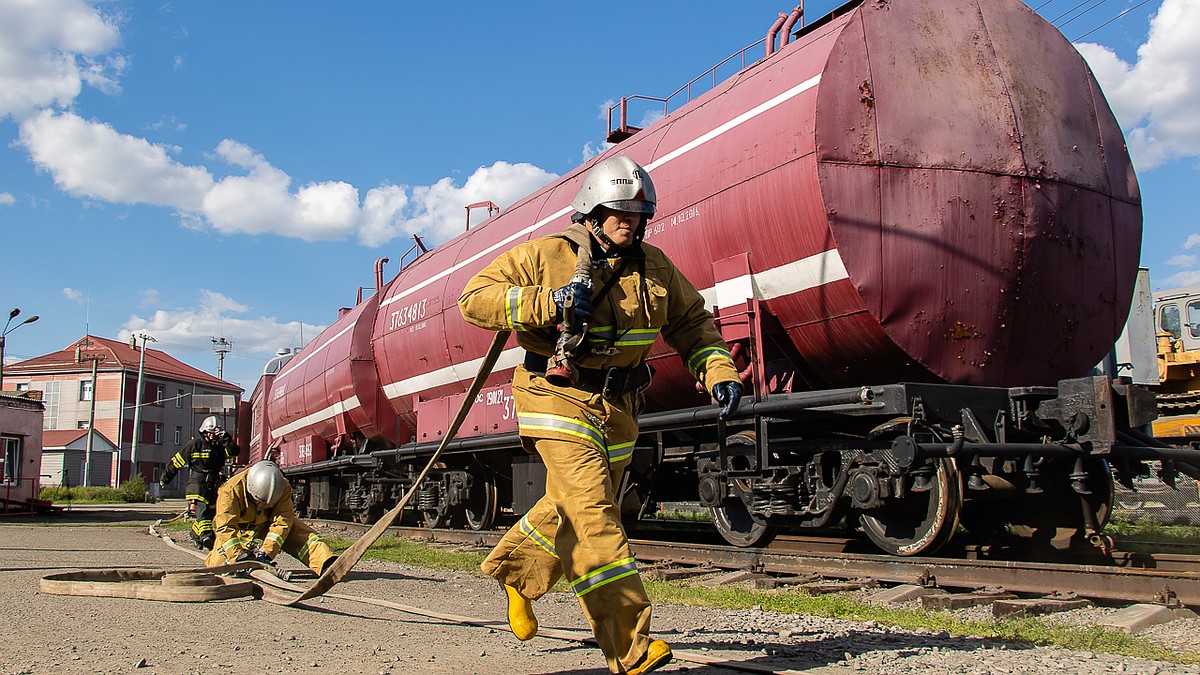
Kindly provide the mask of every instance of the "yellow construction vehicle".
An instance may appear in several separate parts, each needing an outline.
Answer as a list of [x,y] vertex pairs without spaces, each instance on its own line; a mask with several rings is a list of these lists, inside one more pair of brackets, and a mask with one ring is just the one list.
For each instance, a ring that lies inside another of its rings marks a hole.
[[1174,444],[1200,441],[1200,285],[1154,292],[1154,322],[1157,351],[1159,384],[1157,390],[1159,417],[1153,424],[1153,436]]

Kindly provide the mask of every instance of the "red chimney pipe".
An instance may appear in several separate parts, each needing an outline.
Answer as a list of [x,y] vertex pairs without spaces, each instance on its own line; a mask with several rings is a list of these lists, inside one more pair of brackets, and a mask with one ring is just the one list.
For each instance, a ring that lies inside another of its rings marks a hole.
[[780,48],[789,43],[792,29],[799,20],[803,17],[804,9],[803,1],[794,8],[788,17],[782,28],[782,33],[780,37]]
[[766,36],[766,48],[765,57],[768,57],[774,53],[775,49],[775,37],[785,21],[788,15],[780,13],[777,20],[773,23]]
[[390,259],[386,257],[381,257],[375,261],[374,265],[375,279],[375,289],[377,293],[383,288],[383,267]]

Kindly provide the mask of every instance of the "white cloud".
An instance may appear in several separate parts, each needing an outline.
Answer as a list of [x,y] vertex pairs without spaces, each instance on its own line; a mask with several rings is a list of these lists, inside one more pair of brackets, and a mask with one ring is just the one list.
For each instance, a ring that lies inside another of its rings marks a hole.
[[1127,141],[1136,166],[1145,170],[1175,158],[1200,156],[1200,117],[1193,113],[1200,105],[1200,79],[1194,76],[1200,69],[1200,42],[1194,39],[1200,28],[1200,0],[1163,0],[1161,7],[1152,19],[1147,40],[1138,50],[1136,63],[1130,64],[1121,60],[1110,48],[1086,42],[1076,45],[1090,65],[1127,136]]
[[184,166],[170,158],[167,148],[130,135],[120,134],[107,124],[85,120],[71,112],[61,113],[45,110],[21,123],[17,143],[26,148],[37,168],[51,174],[57,186],[73,195],[100,199],[111,203],[132,204],[141,203],[172,207],[186,211],[200,211],[205,194],[213,188],[213,179],[204,168]]
[[614,146],[612,144],[607,142],[603,142],[594,146],[590,141],[585,143],[581,153],[581,158],[584,163],[605,152]]
[[117,90],[116,79],[128,64],[123,56],[107,55],[121,43],[116,18],[105,15],[83,0],[38,0],[34,2],[0,2],[0,118],[8,116],[18,119],[35,110],[50,106],[68,107],[78,95],[85,83],[107,92]]
[[[55,110],[52,105],[69,106],[85,82],[105,91],[115,91],[115,76],[125,67],[124,57],[109,55],[121,39],[115,22],[80,0],[50,0],[18,4],[0,2],[0,115],[20,115],[16,146],[24,148],[37,169],[50,175],[60,189],[77,197],[115,204],[143,204],[171,208],[185,229],[211,229],[224,234],[272,234],[310,241],[355,238],[364,245],[378,247],[399,236],[420,233],[436,243],[462,231],[465,205],[489,199],[504,208],[557,177],[530,164],[499,162],[478,169],[461,185],[449,177],[428,186],[381,185],[367,190],[365,196],[352,184],[334,180],[293,185],[294,179],[244,143],[229,138],[220,142],[210,156],[212,166],[188,166],[174,159],[181,149],[122,133],[103,121],[85,119],[71,110]],[[163,117],[152,129],[180,128],[173,118]]]
[[1184,244],[1184,249],[1190,249],[1200,245],[1200,234],[1190,234],[1187,238]]
[[209,226],[224,234],[273,234],[307,240],[336,240],[355,235],[365,246],[380,246],[397,237],[418,232],[439,241],[459,232],[464,223],[463,206],[487,199],[505,207],[557,177],[528,163],[512,164],[502,161],[476,170],[461,187],[447,177],[430,186],[405,187],[386,184],[368,191],[361,203],[356,187],[341,181],[308,183],[292,191],[292,178],[245,144],[226,139],[219,144],[212,158],[243,173],[217,178],[204,166],[185,166],[170,157],[175,148],[154,144],[142,138],[120,133],[107,124],[86,120],[73,113],[46,110],[21,123],[18,143],[27,149],[37,168],[52,175],[57,185],[70,194],[120,204],[148,204],[175,208],[183,226],[197,230]]
[[81,291],[68,287],[64,287],[61,292],[66,299],[73,301],[79,301],[83,297],[83,293]]
[[1195,285],[1200,285],[1200,270],[1190,270],[1177,273],[1155,283],[1155,285],[1158,289],[1169,289]]
[[12,206],[15,202],[15,197],[11,193],[5,192],[0,192],[0,206]]
[[158,289],[147,289],[143,292],[139,303],[139,307],[144,309],[158,304],[160,295]]
[[1166,261],[1166,265],[1181,267],[1194,267],[1198,261],[1198,257],[1195,255],[1190,255],[1182,254],[1173,257]]
[[468,204],[486,200],[493,201],[503,209],[557,177],[529,163],[511,164],[502,160],[488,166],[477,168],[460,188],[452,178],[447,177],[430,186],[411,187],[408,208],[399,214],[391,230],[411,233],[422,233],[433,236],[435,243],[463,232],[466,224],[464,207]]
[[[277,348],[294,344],[299,334],[314,336],[327,326],[302,325],[299,321],[280,322],[275,317],[253,316],[252,308],[226,295],[202,288],[197,306],[156,311],[145,318],[134,313],[122,326],[115,339],[126,341],[135,333],[145,333],[155,338],[168,353],[175,351],[170,346],[211,354],[212,337],[224,337],[232,341],[238,356],[257,355],[253,360],[263,363],[272,356]],[[205,366],[205,370],[216,370]]]

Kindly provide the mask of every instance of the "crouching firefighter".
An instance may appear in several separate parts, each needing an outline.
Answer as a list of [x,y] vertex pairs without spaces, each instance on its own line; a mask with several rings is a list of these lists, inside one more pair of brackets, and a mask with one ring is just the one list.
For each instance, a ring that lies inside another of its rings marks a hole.
[[[468,282],[458,302],[465,320],[489,330],[512,330],[526,353],[524,363],[516,368],[512,385],[521,440],[527,452],[539,454],[547,469],[545,494],[504,537],[483,563],[482,571],[498,580],[507,597],[509,627],[521,641],[536,636],[538,625],[531,605],[565,575],[579,601],[612,673],[646,673],[670,661],[670,646],[650,637],[651,607],[620,520],[617,490],[638,436],[637,416],[651,373],[644,360],[660,335],[729,415],[737,409],[742,390],[738,374],[700,294],[659,248],[642,243],[647,220],[655,212],[655,190],[645,170],[628,157],[618,156],[598,162],[587,174],[573,203],[573,224],[562,232],[523,243],[502,254]],[[585,261],[581,276],[576,264]],[[570,339],[559,339],[569,329]]]
[[179,471],[187,466],[190,470],[185,497],[188,501],[189,516],[192,520],[191,538],[200,550],[211,550],[214,541],[213,514],[218,487],[223,479],[222,472],[227,461],[237,457],[239,450],[228,431],[222,429],[215,416],[209,416],[203,420],[198,430],[199,436],[191,440],[171,458],[170,464],[160,479],[160,488],[165,490]]
[[210,567],[247,560],[271,563],[282,549],[319,575],[337,558],[334,552],[313,529],[297,517],[293,505],[291,486],[275,462],[260,461],[230,478],[218,491],[214,521],[216,540],[204,563]]

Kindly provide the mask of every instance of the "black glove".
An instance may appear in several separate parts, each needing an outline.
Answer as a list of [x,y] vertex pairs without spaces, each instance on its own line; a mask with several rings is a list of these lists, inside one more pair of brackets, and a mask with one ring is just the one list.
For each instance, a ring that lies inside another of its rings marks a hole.
[[165,477],[162,477],[159,482],[159,486],[161,490],[166,490],[170,484],[171,480]]
[[590,299],[592,289],[590,285],[579,281],[574,280],[552,292],[552,298],[556,306],[558,320],[563,320],[564,306],[568,293],[573,294],[574,298],[573,312],[575,320],[580,323],[587,322],[591,317],[593,309]]
[[740,382],[728,381],[724,381],[714,385],[712,392],[713,398],[722,406],[720,414],[720,419],[726,419],[731,416],[736,412],[739,405],[742,394],[742,386]]
[[253,561],[268,564],[272,564],[273,562],[271,558],[261,551],[257,551],[253,552],[248,550],[238,556],[235,562]]

